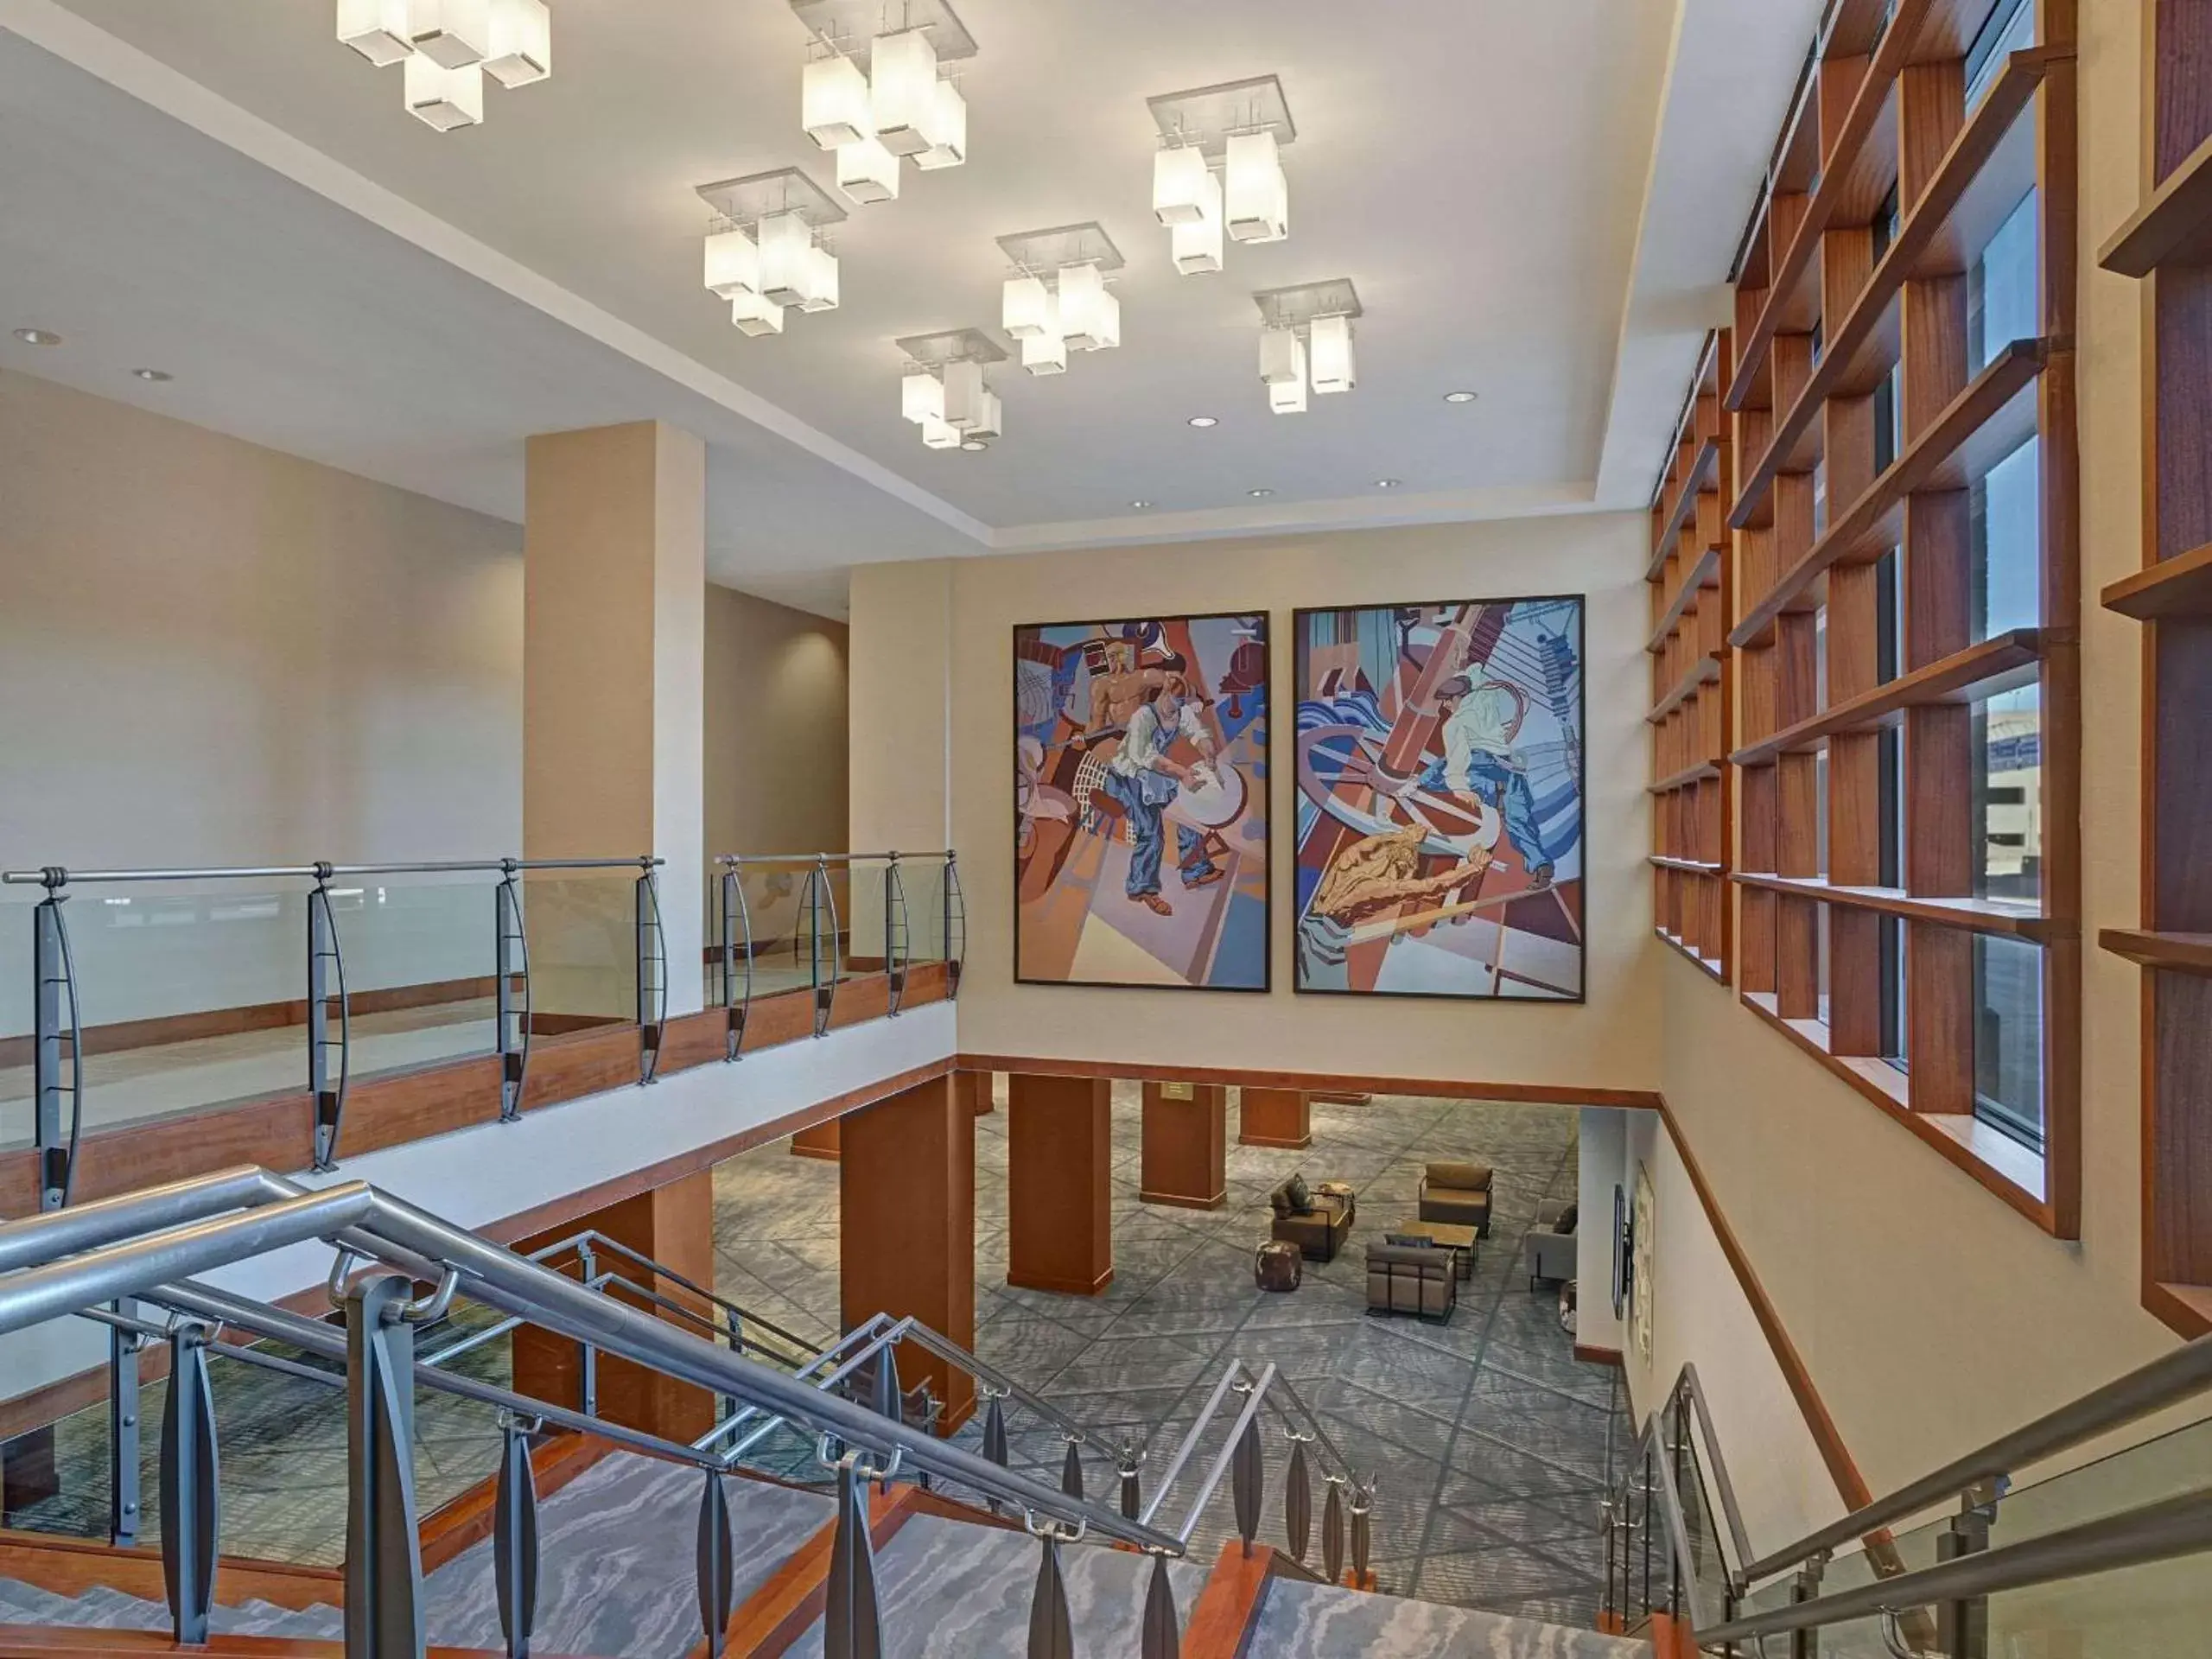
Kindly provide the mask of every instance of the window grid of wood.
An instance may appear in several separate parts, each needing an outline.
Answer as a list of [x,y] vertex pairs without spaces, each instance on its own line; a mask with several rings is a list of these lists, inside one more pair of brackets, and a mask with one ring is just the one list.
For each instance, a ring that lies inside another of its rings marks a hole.
[[2145,410],[2145,569],[2103,590],[2105,606],[2145,623],[2141,926],[2103,931],[2102,946],[2143,966],[2143,1306],[2190,1338],[2212,1332],[2212,780],[2200,753],[2212,708],[2212,479],[2204,459],[2212,450],[2212,7],[2199,0],[2149,0],[2146,8],[2146,146],[2144,203],[2100,251],[2102,267],[2141,280]]
[[[1736,367],[1724,393],[1741,481],[1730,507],[1739,618],[1732,630],[1740,724],[1738,981],[1742,1001],[1986,1187],[2057,1236],[2076,1236],[2079,1182],[2078,574],[2072,378],[2075,146],[2072,0],[2033,0],[2034,44],[2004,55],[1974,98],[1966,60],[1991,0],[1840,0],[1832,7],[1739,261],[1735,301]],[[1977,898],[1974,703],[2030,685],[2039,686],[2042,848],[2037,901]],[[1977,1116],[1977,940],[1998,935],[2033,945],[2040,1002],[2041,1157]],[[1973,488],[2030,437],[2037,438],[2037,626],[1974,639]],[[1978,256],[2031,188],[2037,193],[2035,329],[1973,364],[1968,285]]]
[[1732,779],[1726,760],[1732,734],[1732,672],[1726,647],[1732,553],[1723,516],[1733,493],[1732,444],[1720,400],[1732,370],[1729,333],[1721,329],[1708,338],[1653,505],[1652,550],[1646,575],[1651,588],[1651,753],[1653,915],[1659,936],[1724,983],[1731,975],[1732,908],[1728,890],[1730,816]]

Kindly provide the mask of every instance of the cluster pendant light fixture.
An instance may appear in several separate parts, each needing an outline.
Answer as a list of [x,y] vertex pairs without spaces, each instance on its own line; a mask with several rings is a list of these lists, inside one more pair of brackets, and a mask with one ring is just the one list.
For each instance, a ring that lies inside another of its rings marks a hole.
[[732,324],[746,335],[781,334],[789,309],[810,313],[837,308],[841,295],[839,261],[822,238],[823,227],[842,221],[845,212],[818,186],[796,168],[700,186],[697,193],[715,213],[704,242],[703,287],[731,304]]
[[1088,352],[1116,348],[1121,345],[1121,306],[1105,279],[1124,264],[1119,251],[1097,223],[1088,223],[999,238],[999,245],[1015,269],[1002,287],[1001,327],[1018,342],[1023,367],[1033,375],[1047,376],[1066,372],[1070,351]]
[[900,0],[880,9],[874,0],[792,0],[793,10],[814,36],[802,76],[802,125],[816,145],[835,154],[836,188],[855,203],[872,204],[897,199],[904,159],[921,171],[963,165],[968,148],[968,110],[958,84],[940,75],[940,64],[975,54],[976,44],[944,0]]
[[1302,415],[1308,408],[1308,394],[1329,395],[1354,390],[1357,381],[1351,323],[1363,310],[1350,279],[1334,280],[1268,291],[1253,296],[1262,317],[1260,375],[1274,413]]
[[1003,412],[1000,399],[985,381],[985,366],[1006,360],[1007,352],[982,330],[970,328],[900,339],[896,342],[909,360],[900,383],[901,416],[918,425],[925,447],[982,452],[1003,433]]
[[1223,270],[1227,242],[1262,243],[1285,240],[1288,233],[1288,190],[1280,152],[1296,135],[1278,79],[1267,76],[1152,98],[1148,102],[1162,137],[1154,161],[1153,200],[1155,217],[1171,233],[1171,258],[1180,275],[1207,274]]
[[547,79],[551,70],[551,20],[545,0],[337,0],[337,39],[377,67],[403,65],[404,105],[409,112],[441,132],[480,124],[483,118],[483,85],[486,75],[512,89]]

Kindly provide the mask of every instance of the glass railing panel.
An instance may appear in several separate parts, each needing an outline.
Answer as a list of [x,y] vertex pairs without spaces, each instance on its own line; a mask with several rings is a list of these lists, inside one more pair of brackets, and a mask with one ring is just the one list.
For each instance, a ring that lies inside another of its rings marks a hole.
[[[48,1535],[105,1541],[111,1536],[111,1442],[108,1406],[104,1396],[99,1402],[66,1415],[51,1425],[49,1467],[47,1432],[37,1429],[6,1444],[5,1516],[0,1516],[0,1526]],[[147,1504],[152,1505],[158,1465],[158,1419],[144,1431],[141,1465]]]
[[2200,1554],[1996,1595],[1988,1601],[1989,1654],[2040,1659],[2042,1656],[2065,1656],[2065,1659],[2129,1659],[2202,1653],[2212,1623],[2212,1557]]
[[477,871],[340,878],[329,889],[333,918],[341,944],[351,1007],[352,1080],[356,1083],[378,1074],[497,1052],[497,875]]
[[1991,1547],[2001,1547],[2145,1504],[2212,1488],[2212,1418],[2133,1446],[2079,1467],[2017,1488],[2000,1498],[1991,1529]]
[[842,867],[832,867],[830,878],[840,923],[839,976],[842,981],[885,975],[893,955],[908,960],[909,946],[905,933],[904,906],[893,903],[893,887],[885,861],[856,861]]
[[743,901],[743,912],[736,920],[741,992],[748,938],[752,995],[759,998],[810,987],[813,982],[809,949],[813,938],[813,909],[808,894],[811,865],[797,862],[738,865],[737,878]]
[[35,887],[0,886],[0,1148],[29,1146],[34,1139],[35,1076],[33,1043],[35,1024],[33,992],[35,910],[44,893]]
[[1682,1512],[1684,1550],[1688,1559],[1688,1572],[1697,1588],[1694,1599],[1684,1586],[1684,1612],[1700,1607],[1718,1618],[1726,1607],[1730,1569],[1722,1538],[1723,1522],[1717,1498],[1694,1438],[1690,1436],[1675,1455],[1674,1474]]
[[[84,1026],[84,1128],[86,1133],[307,1087],[307,887],[239,880],[86,885],[73,890],[65,912]],[[29,1140],[29,1116],[18,1115],[9,1124],[11,1145]],[[22,950],[28,956],[30,917],[22,917]]]
[[[638,942],[635,870],[616,868],[588,871],[524,871],[520,884],[529,956],[531,1031],[539,1037],[613,1024],[635,1023],[638,1011]],[[486,896],[486,942],[491,938],[490,898]]]

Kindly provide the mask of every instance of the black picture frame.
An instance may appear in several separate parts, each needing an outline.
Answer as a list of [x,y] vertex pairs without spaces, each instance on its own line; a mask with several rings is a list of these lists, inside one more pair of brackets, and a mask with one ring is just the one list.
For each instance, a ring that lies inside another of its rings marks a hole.
[[[1184,623],[1217,621],[1255,622],[1266,671],[1262,684],[1267,704],[1267,729],[1261,747],[1268,775],[1249,784],[1261,791],[1267,805],[1260,859],[1265,879],[1260,982],[1255,985],[1166,984],[1149,982],[1046,978],[1025,976],[1022,967],[1019,850],[1020,804],[1009,798],[1007,866],[1013,875],[1011,944],[1013,983],[1022,986],[1266,996],[1273,992],[1276,873],[1274,867],[1276,829],[1271,782],[1276,762],[1280,718],[1274,672],[1274,613],[1264,606],[1260,607],[1143,616],[1128,614],[1016,623],[1009,632],[1009,664],[1016,663],[1022,636],[1058,628],[1103,629],[1134,620]],[[1017,738],[1021,728],[1019,675],[1009,672],[1009,736]],[[1206,702],[1217,701],[1217,690],[1207,688]]]
[[[1520,1008],[1580,1007],[1588,1003],[1588,919],[1592,912],[1587,781],[1587,593],[1584,592],[1500,595],[1470,595],[1446,600],[1366,602],[1295,607],[1293,611],[1292,662],[1294,696],[1289,711],[1294,729],[1298,706],[1306,687],[1307,617],[1356,612],[1396,612],[1472,605],[1571,604],[1574,608],[1574,645],[1577,661],[1584,671],[1578,677],[1575,712],[1577,742],[1576,788],[1582,806],[1581,912],[1578,988],[1574,995],[1513,996],[1439,990],[1404,991],[1364,991],[1345,988],[1311,986],[1304,982],[1296,931],[1301,918],[1298,892],[1297,843],[1293,842],[1290,874],[1291,976],[1293,992],[1300,995],[1350,997],[1385,1001],[1439,1001]],[[1294,749],[1292,789],[1294,802],[1305,798],[1300,758]]]

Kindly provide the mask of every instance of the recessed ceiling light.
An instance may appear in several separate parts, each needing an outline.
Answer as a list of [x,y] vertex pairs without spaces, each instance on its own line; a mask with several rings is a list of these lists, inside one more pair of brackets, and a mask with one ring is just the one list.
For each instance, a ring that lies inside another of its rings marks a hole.
[[62,344],[62,336],[51,331],[37,327],[22,327],[14,330],[15,338],[22,343],[40,346],[54,346]]
[[1274,493],[1272,489],[1263,487],[1249,490],[1247,494],[1255,499],[1271,496]]
[[131,371],[134,377],[149,383],[164,383],[171,381],[175,377],[168,372],[152,368],[138,368]]
[[980,439],[971,438],[963,441],[959,447],[965,452],[976,453],[986,451],[990,447],[987,442]]
[[1195,416],[1189,418],[1187,424],[1194,428],[1205,429],[1214,427],[1218,423],[1217,418],[1209,416]]
[[1468,404],[1476,400],[1478,394],[1471,391],[1457,390],[1444,394],[1444,400],[1449,404]]
[[1149,499],[1132,499],[1129,505],[1133,508],[1141,510],[1149,508],[1154,505]]
[[1400,486],[1402,480],[1392,478],[1385,478],[1374,480],[1375,487],[1386,490],[1394,489]]

